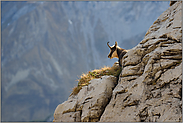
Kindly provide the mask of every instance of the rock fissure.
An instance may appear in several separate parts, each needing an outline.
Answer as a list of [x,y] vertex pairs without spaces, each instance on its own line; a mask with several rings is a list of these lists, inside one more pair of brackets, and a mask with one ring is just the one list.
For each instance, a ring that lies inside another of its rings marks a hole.
[[104,110],[102,111],[97,122],[101,120],[100,119],[103,114],[104,113],[105,109],[110,102],[112,97],[112,94],[109,98],[107,103],[105,107],[103,107]]

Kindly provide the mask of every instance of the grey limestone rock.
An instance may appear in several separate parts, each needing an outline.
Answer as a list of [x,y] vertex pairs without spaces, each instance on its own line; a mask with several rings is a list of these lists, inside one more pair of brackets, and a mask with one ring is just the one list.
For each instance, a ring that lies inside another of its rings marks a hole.
[[166,11],[159,16],[159,17],[148,30],[144,38],[137,46],[132,49],[124,56],[123,61],[123,68],[117,85],[113,92],[113,94],[110,102],[107,106],[100,120],[102,122],[122,122],[126,121],[135,122],[165,122],[169,121],[174,122],[174,121],[181,122],[182,120],[182,33],[181,22],[182,24],[181,15],[182,10],[181,6],[182,2],[176,2],[169,7]]
[[117,84],[117,78],[110,76],[104,76],[99,79],[92,80],[91,84],[82,88],[78,95],[69,97],[67,101],[61,104],[56,108],[54,116],[54,121],[83,121],[81,122],[89,121],[96,122],[94,121],[107,122],[126,122],[124,121],[133,122],[166,122],[168,121],[175,122],[173,121],[182,122],[182,30],[181,26],[182,20],[181,21],[182,10],[181,6],[182,2],[180,1],[173,4],[163,13],[159,17],[148,30],[143,40],[135,47],[125,54],[122,60],[122,70]]

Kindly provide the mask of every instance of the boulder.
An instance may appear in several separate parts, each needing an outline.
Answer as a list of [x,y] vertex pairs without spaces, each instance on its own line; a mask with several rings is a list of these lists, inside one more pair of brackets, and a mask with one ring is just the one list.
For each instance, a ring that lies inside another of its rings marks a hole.
[[87,122],[92,121],[90,122],[99,121],[100,118],[106,106],[109,102],[112,95],[112,92],[117,83],[117,78],[113,76],[102,76],[102,77],[98,79],[94,79],[89,82],[90,84],[87,86],[82,87],[82,88],[77,95],[71,95],[68,99],[68,100],[61,104],[57,106],[57,107],[54,114],[54,122],[77,122],[81,121],[83,122]]

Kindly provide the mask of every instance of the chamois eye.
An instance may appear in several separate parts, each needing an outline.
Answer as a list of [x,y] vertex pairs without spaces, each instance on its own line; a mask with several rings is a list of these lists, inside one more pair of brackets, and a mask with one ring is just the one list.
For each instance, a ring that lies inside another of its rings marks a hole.
[[115,51],[117,49],[114,47],[110,50]]

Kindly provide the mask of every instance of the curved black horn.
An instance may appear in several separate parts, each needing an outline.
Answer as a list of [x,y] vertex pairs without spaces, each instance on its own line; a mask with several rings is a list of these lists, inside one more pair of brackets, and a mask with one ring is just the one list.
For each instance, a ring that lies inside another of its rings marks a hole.
[[111,45],[110,47],[109,42],[107,42],[108,47],[111,49]]
[[116,41],[115,42],[115,46],[117,46],[118,45]]

